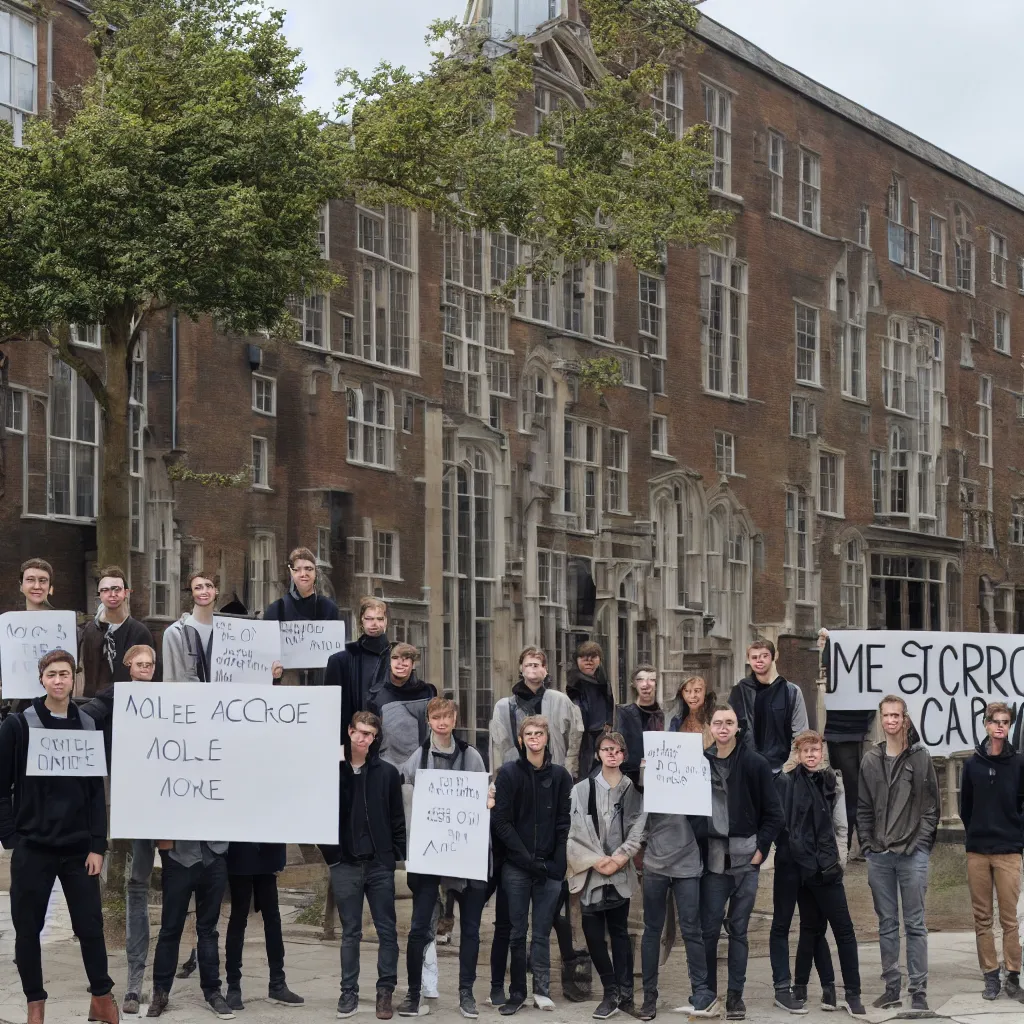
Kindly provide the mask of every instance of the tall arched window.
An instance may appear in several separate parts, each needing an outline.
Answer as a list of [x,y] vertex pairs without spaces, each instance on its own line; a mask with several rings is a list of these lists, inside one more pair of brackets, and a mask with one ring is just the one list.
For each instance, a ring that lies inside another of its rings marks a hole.
[[909,440],[906,428],[898,425],[893,427],[890,436],[889,466],[890,482],[890,502],[889,513],[895,515],[908,515]]

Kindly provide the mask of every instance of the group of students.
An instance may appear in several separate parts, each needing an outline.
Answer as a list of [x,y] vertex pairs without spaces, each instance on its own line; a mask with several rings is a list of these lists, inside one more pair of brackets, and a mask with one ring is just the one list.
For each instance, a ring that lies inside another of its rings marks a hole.
[[[339,1019],[357,1012],[363,908],[367,903],[378,936],[376,1017],[419,1016],[424,1007],[424,956],[436,933],[440,894],[460,910],[458,1008],[467,1019],[479,1016],[474,994],[483,908],[495,897],[488,1004],[511,1016],[527,1003],[552,1010],[550,932],[559,938],[564,995],[576,999],[592,962],[604,991],[593,1018],[605,1019],[623,1010],[644,1021],[656,1017],[666,938],[678,923],[690,980],[689,1014],[743,1019],[750,919],[762,865],[775,848],[770,958],[777,1007],[805,1014],[811,968],[818,970],[822,1007],[864,1014],[856,939],[842,881],[853,829],[858,835],[878,919],[884,991],[872,1005],[888,1009],[901,1004],[899,908],[902,904],[912,1011],[927,1012],[927,937],[923,905],[939,814],[938,786],[930,755],[918,740],[903,699],[889,695],[879,705],[884,741],[866,750],[853,781],[828,767],[823,736],[809,728],[801,689],[778,673],[774,645],[758,640],[746,651],[750,672],[721,704],[700,676],[684,680],[670,705],[659,706],[656,669],[642,664],[632,673],[633,703],[616,706],[596,642],[582,643],[561,692],[550,678],[543,650],[523,649],[512,694],[497,701],[489,728],[491,835],[488,882],[408,873],[412,912],[406,954],[407,992],[395,1008],[399,966],[395,874],[406,855],[407,810],[420,772],[440,769],[485,771],[482,754],[457,736],[458,706],[415,675],[416,648],[388,640],[385,602],[367,596],[359,606],[360,633],[320,671],[284,681],[341,687],[344,758],[339,761],[339,843],[321,847],[342,929]],[[38,664],[44,694],[8,716],[0,728],[0,841],[11,850],[11,899],[17,958],[31,1024],[43,1024],[45,1000],[39,938],[54,880],[61,881],[91,987],[89,1021],[118,1022],[107,963],[98,877],[106,850],[107,814],[102,779],[27,776],[28,731],[35,728],[103,730],[109,746],[115,681],[153,679],[159,668],[155,649],[129,614],[125,574],[113,567],[99,574],[100,611],[79,635],[83,704],[73,701],[78,666],[71,652],[51,651]],[[303,1002],[286,984],[276,876],[286,866],[283,844],[224,843],[135,840],[128,874],[126,1014],[139,1013],[149,942],[148,891],[156,850],[161,856],[163,901],[147,1017],[159,1017],[167,1009],[189,905],[194,901],[200,986],[211,1011],[226,1020],[242,1007],[241,970],[245,925],[253,902],[264,918],[271,999],[291,1006]],[[969,879],[986,997],[1019,996],[1020,947],[1015,911],[1024,842],[1024,760],[1006,740],[1013,714],[1005,704],[990,704],[985,713],[986,738],[964,768],[960,810],[967,837]],[[644,814],[643,732],[667,730],[700,734],[711,778],[711,815]],[[194,608],[163,634],[164,678],[208,682],[217,581],[199,571],[188,578]],[[337,605],[316,592],[316,558],[305,548],[290,555],[291,587],[264,615],[276,619],[336,619]],[[21,570],[27,609],[46,609],[54,574],[47,563],[33,558]],[[641,998],[635,1000],[629,902],[642,898]],[[221,988],[218,922],[226,890],[232,900],[225,949],[227,992]],[[999,898],[1006,974],[1002,980],[992,934],[993,886]],[[725,1005],[719,997],[718,948],[723,926],[729,937]],[[832,928],[846,999],[840,1005],[826,931]],[[578,902],[586,951],[574,949],[570,908]],[[794,969],[790,968],[790,932],[795,908],[801,914]],[[848,788],[856,786],[855,822],[848,821]]]

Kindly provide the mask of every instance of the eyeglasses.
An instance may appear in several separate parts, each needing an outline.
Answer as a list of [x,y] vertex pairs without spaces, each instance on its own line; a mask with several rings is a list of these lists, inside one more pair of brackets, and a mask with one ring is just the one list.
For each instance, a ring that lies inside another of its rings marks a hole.
[[137,660],[133,662],[132,667],[139,669],[151,669],[155,668],[156,663],[152,661],[141,661]]
[[1004,727],[1009,727],[1011,723],[1008,719],[989,719],[989,723],[997,726]]
[[123,586],[111,586],[107,587],[99,588],[98,592],[100,596],[107,595],[105,594],[116,595],[122,593],[125,589]]

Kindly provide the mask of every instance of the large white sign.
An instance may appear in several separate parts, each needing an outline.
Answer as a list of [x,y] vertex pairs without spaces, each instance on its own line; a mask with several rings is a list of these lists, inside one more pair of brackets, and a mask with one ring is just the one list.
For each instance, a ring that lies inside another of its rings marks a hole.
[[281,655],[280,659],[285,669],[312,669],[325,668],[330,657],[344,648],[346,640],[345,622],[338,620],[290,620],[280,622]]
[[883,697],[890,694],[904,698],[920,737],[932,754],[941,755],[972,749],[985,735],[983,720],[985,705],[998,700],[1019,711],[1024,702],[1024,637],[1004,634],[909,631],[839,631],[830,633],[827,653],[825,706],[827,710],[876,710]]
[[136,682],[115,685],[111,766],[111,836],[125,838],[337,844],[339,815],[338,742],[341,694],[339,687],[269,687],[258,684],[156,683]]
[[39,681],[38,662],[45,654],[56,649],[63,649],[76,657],[77,647],[76,614],[72,611],[14,611],[0,615],[0,677],[4,699],[33,698],[46,694]]
[[105,776],[107,772],[103,733],[94,731],[30,728],[27,753],[26,772],[27,776]]
[[708,815],[712,814],[710,770],[703,748],[702,733],[644,732],[644,812],[649,813]]
[[488,773],[421,769],[417,771],[413,794],[406,867],[410,872],[486,881],[488,876],[488,853],[490,813],[486,807],[489,783]]
[[273,662],[281,660],[281,638],[279,624],[276,620],[255,620],[218,616],[213,616],[214,627],[211,658],[212,682],[273,683]]

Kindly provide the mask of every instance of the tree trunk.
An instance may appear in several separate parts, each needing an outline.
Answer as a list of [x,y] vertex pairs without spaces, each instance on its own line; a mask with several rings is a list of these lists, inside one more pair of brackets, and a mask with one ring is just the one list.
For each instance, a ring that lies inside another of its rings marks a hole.
[[106,379],[107,406],[102,415],[102,453],[97,531],[97,566],[118,565],[129,571],[130,541],[129,511],[130,507],[128,414],[130,391],[128,344],[130,329],[127,323],[108,323],[108,331],[104,346]]

